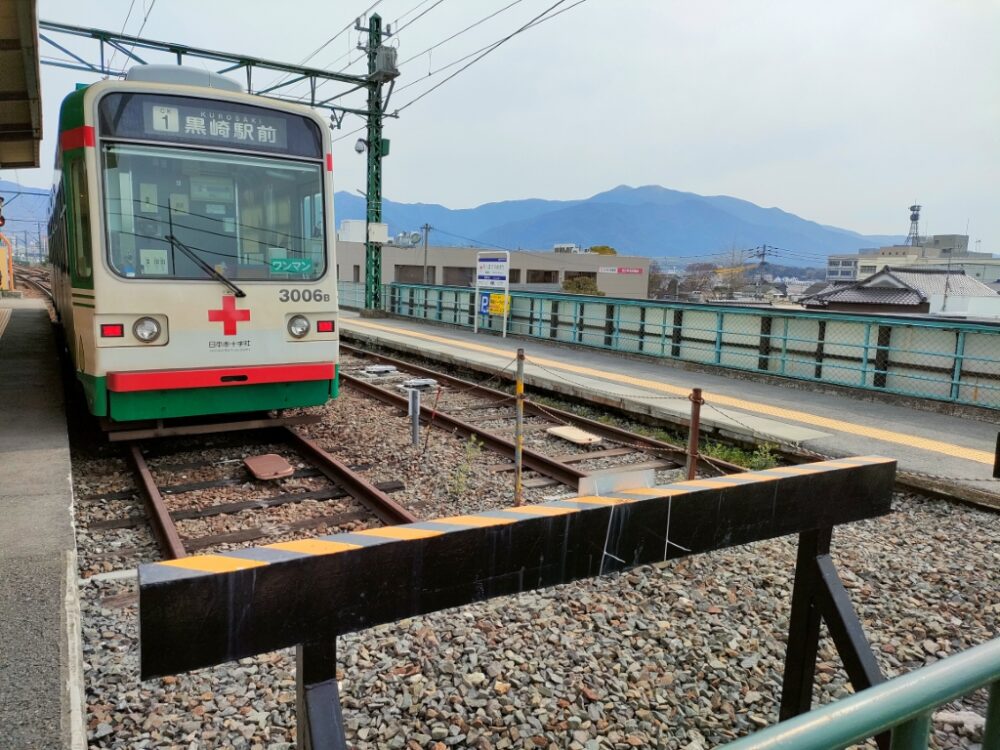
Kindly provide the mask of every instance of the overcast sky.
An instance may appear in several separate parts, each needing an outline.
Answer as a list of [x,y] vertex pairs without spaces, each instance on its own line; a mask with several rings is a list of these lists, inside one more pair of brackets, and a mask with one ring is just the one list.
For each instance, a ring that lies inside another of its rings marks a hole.
[[[840,0],[836,2],[785,0],[587,0],[556,18],[520,34],[386,124],[392,151],[384,163],[384,195],[396,201],[439,203],[456,208],[515,198],[582,198],[621,184],[653,184],[710,195],[724,194],[783,209],[815,221],[867,233],[906,233],[909,204],[923,203],[923,233],[969,233],[983,251],[1000,252],[1000,47],[994,42],[1000,19],[998,0]],[[298,63],[375,0],[136,0],[125,33],[136,33],[149,10],[142,36]],[[502,0],[383,0],[375,10],[402,32],[395,39],[401,62],[511,2]],[[403,65],[389,109],[399,108],[458,68],[427,74],[513,31],[553,4],[556,0],[523,0],[482,25]],[[45,139],[40,170],[3,170],[3,178],[49,187],[59,100],[78,81],[92,81],[89,75],[42,66]],[[38,0],[40,18],[120,31],[132,0]],[[354,154],[355,134],[334,143],[337,190],[364,188],[364,158]],[[339,69],[358,56],[353,30],[340,36],[309,63]],[[347,116],[341,135],[361,125],[359,118]],[[344,103],[362,107],[363,95],[355,94]],[[363,59],[349,70],[363,73]],[[42,55],[54,54],[43,42]]]

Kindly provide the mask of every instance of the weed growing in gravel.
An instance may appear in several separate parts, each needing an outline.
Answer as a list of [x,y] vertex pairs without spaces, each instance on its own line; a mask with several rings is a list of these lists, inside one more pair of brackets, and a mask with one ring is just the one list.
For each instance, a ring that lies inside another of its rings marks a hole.
[[[531,399],[537,403],[571,411],[581,416],[588,417],[604,424],[625,428],[646,436],[676,445],[687,445],[687,434],[677,429],[646,425],[621,418],[595,407],[573,403],[539,394],[532,394]],[[764,443],[751,450],[714,441],[706,441],[699,449],[702,454],[709,457],[724,460],[755,471],[771,468],[779,464],[779,458],[776,454],[776,445]]]
[[484,444],[473,435],[466,441],[462,460],[453,473],[449,482],[449,491],[453,496],[462,497],[468,488],[468,482],[474,463],[481,453]]
[[765,443],[756,447],[752,452],[739,447],[709,441],[700,448],[700,452],[707,456],[727,461],[745,467],[750,470],[757,471],[771,468],[778,465],[779,461],[774,452],[775,446]]

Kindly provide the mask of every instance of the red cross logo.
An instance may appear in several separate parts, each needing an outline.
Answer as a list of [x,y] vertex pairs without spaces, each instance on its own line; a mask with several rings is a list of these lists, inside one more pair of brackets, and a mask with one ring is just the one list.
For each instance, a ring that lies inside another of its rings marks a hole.
[[208,318],[210,322],[224,322],[224,328],[223,333],[227,336],[233,336],[237,335],[237,322],[242,321],[249,321],[251,316],[250,310],[246,309],[236,309],[236,301],[234,296],[226,295],[222,297],[222,309],[208,310]]

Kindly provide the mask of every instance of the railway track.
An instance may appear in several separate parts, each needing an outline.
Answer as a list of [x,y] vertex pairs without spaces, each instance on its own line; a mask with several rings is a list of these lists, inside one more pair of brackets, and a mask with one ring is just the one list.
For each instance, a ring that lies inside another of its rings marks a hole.
[[[618,472],[647,470],[673,472],[683,467],[687,457],[686,448],[526,399],[524,403],[524,447],[525,488],[543,488],[562,484],[576,490],[582,479],[597,482]],[[514,457],[515,400],[509,393],[415,364],[341,343],[341,379],[345,385],[373,398],[404,409],[409,405],[406,384],[416,378],[435,381],[436,386],[428,390],[421,406],[421,419],[424,423],[479,441],[488,448],[510,459]],[[732,463],[699,457],[698,470],[709,476],[742,472],[744,468]],[[556,436],[552,430],[564,427],[576,428],[569,440]],[[512,471],[515,465],[506,461],[492,467],[497,472]],[[579,438],[580,445],[573,445],[572,437]]]
[[[350,467],[280,418],[272,418],[273,425],[266,425],[267,420],[254,420],[258,429],[229,436],[219,455],[204,457],[205,430],[200,426],[173,429],[172,437],[133,439],[119,433],[125,458],[134,475],[147,516],[128,515],[89,523],[89,531],[105,531],[140,525],[147,520],[165,558],[172,559],[253,543],[258,544],[314,533],[332,533],[378,525],[392,525],[419,520],[415,515],[394,501],[388,494],[403,488],[400,482],[371,483],[359,472],[363,467]],[[294,470],[289,476],[271,480],[256,479],[243,464],[248,454],[262,451],[283,457]],[[133,497],[133,489],[104,494],[107,499]],[[297,518],[289,518],[289,508],[302,507]],[[273,511],[284,511],[280,519],[269,517]],[[194,443],[182,441],[185,435],[198,438]]]
[[15,278],[15,282],[20,282],[28,286],[42,294],[51,301],[52,295],[51,281],[49,271],[44,268],[15,266],[14,274]]

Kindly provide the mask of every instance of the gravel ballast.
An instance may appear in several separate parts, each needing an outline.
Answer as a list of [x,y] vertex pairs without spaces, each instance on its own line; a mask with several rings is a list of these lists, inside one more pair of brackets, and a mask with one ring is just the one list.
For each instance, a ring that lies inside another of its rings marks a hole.
[[[795,556],[795,540],[788,537],[402,621],[338,639],[340,678],[349,745],[359,748],[575,748],[709,748],[776,721]],[[99,500],[94,496],[129,486],[128,474],[119,458],[84,456],[78,449],[75,464],[88,733],[94,748],[184,747],[292,748],[295,742],[294,653],[282,651],[186,674],[139,683],[136,584],[134,576],[89,578],[159,558],[146,526],[90,532],[86,520],[141,513],[141,505],[129,499]],[[942,501],[897,494],[891,516],[838,528],[832,553],[884,672],[894,676],[998,636],[1000,613],[1000,515]],[[347,464],[362,466],[369,481],[400,480],[406,487],[392,497],[424,519],[510,505],[512,474],[488,470],[502,459],[441,431],[432,431],[426,446],[410,447],[409,421],[394,410],[347,391],[321,411],[325,421],[304,430]],[[940,747],[974,748],[983,730],[971,716],[984,715],[985,698],[982,692],[950,706],[935,725]],[[839,660],[826,637],[821,644],[815,699],[822,704],[850,692]],[[213,500],[243,497],[245,487],[220,488]],[[529,502],[554,494],[550,488],[528,491]]]

